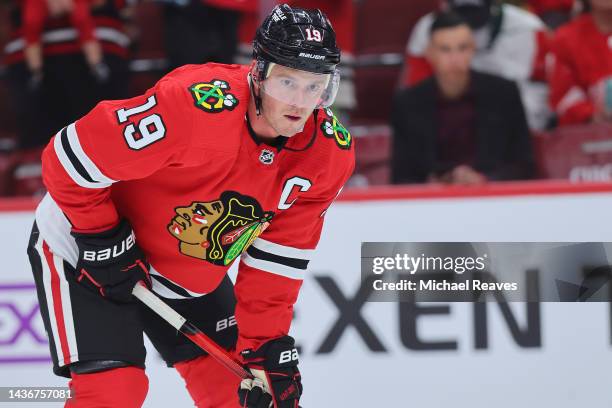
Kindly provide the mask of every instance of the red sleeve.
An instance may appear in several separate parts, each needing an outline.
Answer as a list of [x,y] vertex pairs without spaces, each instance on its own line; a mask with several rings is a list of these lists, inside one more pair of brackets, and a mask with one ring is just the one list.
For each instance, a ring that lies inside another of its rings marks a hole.
[[48,14],[47,3],[43,0],[23,0],[23,30],[25,39],[27,44],[31,44],[41,42],[42,31]]
[[557,38],[552,42],[551,65],[549,74],[550,94],[551,107],[558,116],[560,125],[586,122],[590,121],[594,113],[594,107],[586,92],[578,81],[578,76],[576,70],[575,63],[568,46],[561,39]]
[[289,208],[278,215],[260,237],[253,242],[241,259],[235,290],[237,299],[236,316],[239,332],[237,350],[255,349],[268,340],[280,337],[288,334],[293,314],[293,306],[296,301],[308,264],[319,241],[326,211],[352,172],[354,164],[351,160],[350,168],[345,172],[338,172],[337,179],[324,190],[309,196],[300,196]]
[[91,14],[89,0],[73,0],[73,9],[71,15],[71,23],[77,30],[79,34],[79,40],[81,44],[90,41],[95,41],[96,39],[94,32],[95,28],[95,24]]
[[100,103],[84,117],[60,130],[43,151],[43,179],[49,193],[66,215],[76,230],[94,230],[112,227],[118,220],[118,214],[110,198],[110,186],[117,181],[143,178],[166,166],[181,160],[189,143],[193,116],[182,114],[187,107],[189,94],[187,88],[180,87],[166,77],[144,94],[127,100],[105,101]]

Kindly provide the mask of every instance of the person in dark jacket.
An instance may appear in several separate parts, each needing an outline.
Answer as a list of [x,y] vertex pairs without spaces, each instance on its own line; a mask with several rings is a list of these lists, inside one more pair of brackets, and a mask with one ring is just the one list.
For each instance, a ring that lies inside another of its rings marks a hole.
[[475,42],[469,25],[458,14],[447,12],[438,15],[431,29],[427,57],[436,74],[431,78],[398,93],[394,102],[392,116],[393,140],[392,179],[394,183],[440,182],[454,184],[481,184],[489,180],[510,180],[531,178],[534,168],[531,140],[523,105],[517,85],[503,78],[475,71],[470,68],[475,49]]

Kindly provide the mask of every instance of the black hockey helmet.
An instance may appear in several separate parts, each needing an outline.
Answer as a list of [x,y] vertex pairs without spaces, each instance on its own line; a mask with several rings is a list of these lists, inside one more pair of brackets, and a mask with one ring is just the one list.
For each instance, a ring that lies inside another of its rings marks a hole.
[[[253,57],[259,62],[274,63],[296,69],[321,74],[333,74],[340,59],[340,50],[336,43],[336,35],[328,18],[319,10],[306,10],[299,8],[294,8],[286,4],[282,4],[275,7],[265,19],[258,29],[253,44]],[[262,68],[261,73],[265,74],[266,70]]]
[[[294,8],[286,4],[282,4],[275,7],[258,29],[253,44],[253,57],[256,61],[256,67],[251,85],[252,92],[255,98],[257,113],[261,113],[262,102],[261,94],[256,94],[252,83],[257,81],[260,85],[260,90],[278,100],[291,104],[316,109],[329,107],[334,101],[339,88],[340,76],[337,66],[340,61],[340,50],[337,45],[335,33],[328,18],[319,10],[307,10],[299,8]],[[316,91],[302,98],[299,103],[295,94],[286,86],[267,79],[275,64],[296,70],[304,71],[317,76],[325,76],[325,84],[320,92]]]

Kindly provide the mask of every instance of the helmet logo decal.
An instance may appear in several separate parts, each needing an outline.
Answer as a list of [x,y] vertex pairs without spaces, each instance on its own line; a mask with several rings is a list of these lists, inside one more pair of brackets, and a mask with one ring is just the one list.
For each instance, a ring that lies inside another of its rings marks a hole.
[[311,41],[321,42],[322,40],[322,35],[320,31],[316,29],[312,28],[307,28],[305,29],[307,36],[306,40]]
[[286,19],[286,17],[280,7],[278,7],[273,11],[272,18],[274,22],[278,22]]
[[319,60],[324,60],[326,56],[322,55],[312,54],[310,53],[300,52],[299,57],[303,57],[308,58]]
[[209,82],[205,82],[197,83],[188,88],[194,99],[195,105],[198,108],[210,113],[217,113],[226,109],[229,110],[233,110],[235,106],[237,106],[239,101],[233,94],[227,93],[231,89],[227,81],[213,79]]
[[342,56],[336,41],[336,35],[327,17],[319,10],[308,10],[283,4],[275,7],[258,28],[253,43],[253,53],[254,59],[263,61],[267,64],[274,63],[299,70],[322,74],[334,74]]
[[268,211],[264,212],[255,198],[232,191],[224,191],[219,198],[204,202],[195,201],[185,206],[179,206],[174,209],[176,213],[167,226],[168,232],[179,241],[179,250],[182,254],[209,262],[216,265],[224,266],[228,265],[244,252],[268,226],[275,212]]
[[321,125],[321,129],[325,137],[333,138],[339,148],[349,150],[352,144],[352,137],[350,133],[337,119],[333,112],[329,108],[324,110],[327,116],[323,121]]

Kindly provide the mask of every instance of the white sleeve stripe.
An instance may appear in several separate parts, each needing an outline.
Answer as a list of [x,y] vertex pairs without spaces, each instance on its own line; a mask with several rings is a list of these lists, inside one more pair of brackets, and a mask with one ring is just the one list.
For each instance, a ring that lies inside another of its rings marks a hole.
[[262,251],[264,251],[276,255],[288,258],[293,258],[305,260],[309,260],[312,258],[314,251],[313,249],[301,249],[282,245],[271,242],[261,238],[257,238],[251,245]]
[[54,141],[54,149],[57,156],[60,162],[67,173],[72,179],[75,183],[82,187],[89,188],[104,188],[110,186],[107,184],[95,183],[85,180],[78,172],[74,167],[67,155],[62,146],[61,139],[61,131],[56,134]]
[[61,129],[56,135],[54,141],[54,149],[57,156],[60,162],[67,173],[72,179],[75,183],[82,187],[87,188],[91,188],[95,189],[100,188],[105,188],[111,185],[108,183],[101,183],[91,182],[87,180],[77,171],[64,150],[61,140]]
[[69,143],[74,153],[92,179],[96,182],[109,184],[115,182],[115,180],[111,179],[103,174],[99,169],[84,152],[80,143],[74,122],[67,127],[67,134]]
[[248,253],[243,253],[241,260],[243,262],[247,265],[256,269],[282,276],[292,279],[297,280],[303,280],[305,276],[305,270],[301,269],[294,268],[284,265],[251,257]]

